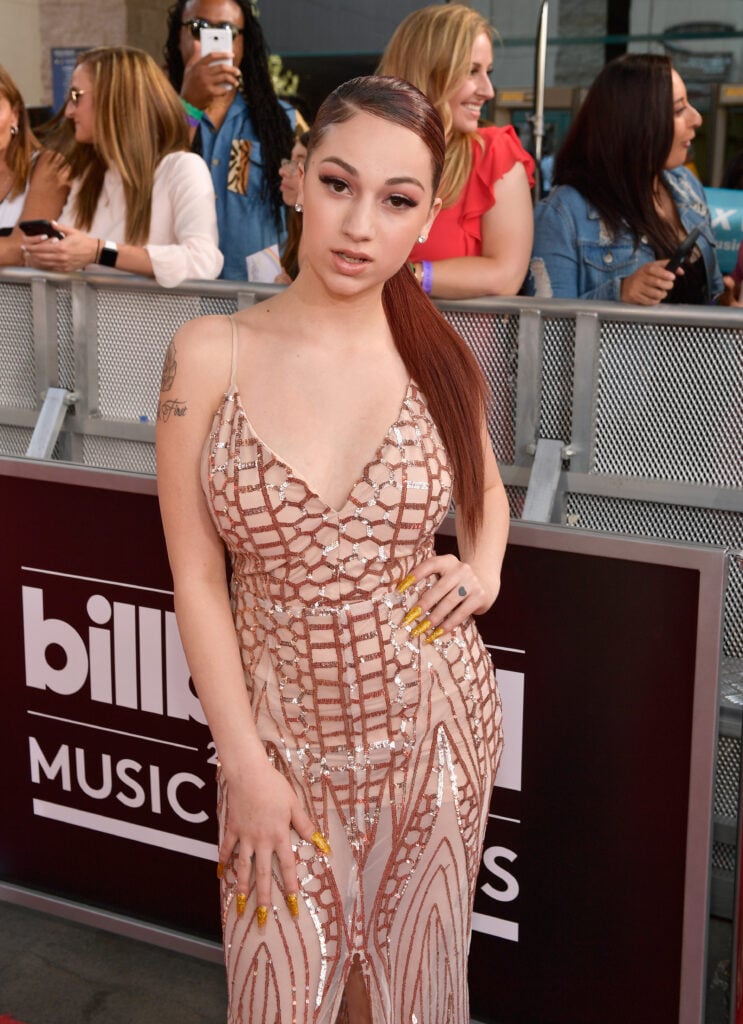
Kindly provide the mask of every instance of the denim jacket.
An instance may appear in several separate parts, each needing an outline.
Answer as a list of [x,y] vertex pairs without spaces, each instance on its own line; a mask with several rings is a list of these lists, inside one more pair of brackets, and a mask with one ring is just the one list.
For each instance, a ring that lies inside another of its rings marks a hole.
[[[216,130],[206,114],[201,123],[201,153],[210,168],[215,194],[220,248],[224,255],[224,265],[221,277],[227,279],[247,279],[246,257],[272,245],[284,243],[285,231],[279,234],[270,202],[263,194],[263,168],[260,145],[247,103],[241,93],[237,93],[220,128]],[[294,128],[295,112],[284,101],[280,102]]]
[[[600,214],[580,193],[570,186],[557,186],[536,206],[534,246],[526,292],[539,297],[573,298],[620,301],[621,297],[621,282],[640,266],[657,258],[645,240],[636,249],[630,231],[622,232],[615,238],[600,218]],[[702,186],[687,168],[680,167],[664,172],[664,178],[674,200],[683,226],[687,232],[698,225],[702,229],[696,243],[704,260],[709,297],[713,300],[724,290],[715,249],[714,235]]]

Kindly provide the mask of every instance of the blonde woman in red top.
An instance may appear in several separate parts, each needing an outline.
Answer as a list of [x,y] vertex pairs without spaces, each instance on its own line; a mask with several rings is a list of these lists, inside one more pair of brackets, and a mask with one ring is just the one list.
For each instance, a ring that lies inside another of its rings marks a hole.
[[407,79],[427,95],[440,114],[446,130],[447,155],[440,193],[444,206],[426,240],[416,245],[411,253],[412,269],[424,290],[434,297],[451,298],[517,294],[526,276],[533,239],[533,218],[531,194],[534,164],[512,127],[479,127],[482,106],[495,95],[490,79],[493,61],[492,28],[481,14],[462,4],[436,4],[414,11],[398,26],[382,58],[378,73]]

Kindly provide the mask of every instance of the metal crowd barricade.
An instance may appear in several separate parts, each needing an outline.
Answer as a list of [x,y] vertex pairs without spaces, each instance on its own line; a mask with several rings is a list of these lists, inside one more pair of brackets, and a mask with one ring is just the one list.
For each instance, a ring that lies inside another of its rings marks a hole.
[[[743,312],[713,307],[632,307],[621,304],[515,298],[438,303],[450,322],[468,342],[489,377],[493,398],[488,425],[514,516],[661,540],[711,544],[726,548],[729,566],[723,649],[721,723],[717,780],[713,908],[726,913],[732,903],[743,681]],[[149,280],[115,274],[43,275],[33,270],[0,271],[0,454],[40,456],[131,473],[154,474],[154,425],[161,364],[166,347],[176,328],[196,315],[231,313],[275,293],[275,286],[230,282],[191,282],[167,292]]]

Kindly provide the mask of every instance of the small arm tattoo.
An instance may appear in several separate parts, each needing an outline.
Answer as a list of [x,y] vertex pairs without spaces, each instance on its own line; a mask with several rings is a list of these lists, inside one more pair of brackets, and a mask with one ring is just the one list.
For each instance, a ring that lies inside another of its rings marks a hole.
[[179,417],[185,416],[187,411],[187,403],[177,399],[171,399],[166,401],[161,401],[158,406],[157,417],[163,422],[167,422],[171,415]]
[[173,386],[177,368],[176,355],[176,350],[174,340],[172,340],[168,346],[164,359],[161,383],[161,391],[165,392],[170,390]]

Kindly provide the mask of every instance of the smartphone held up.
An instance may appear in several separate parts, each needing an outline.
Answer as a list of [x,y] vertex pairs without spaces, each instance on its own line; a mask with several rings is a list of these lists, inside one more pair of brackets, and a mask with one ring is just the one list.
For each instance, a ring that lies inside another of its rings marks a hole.
[[[201,55],[204,57],[214,53],[228,53],[231,55],[233,51],[233,45],[232,34],[229,28],[217,27],[201,27],[200,32]],[[232,63],[232,57],[213,62],[228,65]]]
[[667,271],[675,272],[682,266],[692,251],[698,237],[701,231],[701,227],[694,227],[683,240],[669,260],[666,266]]

